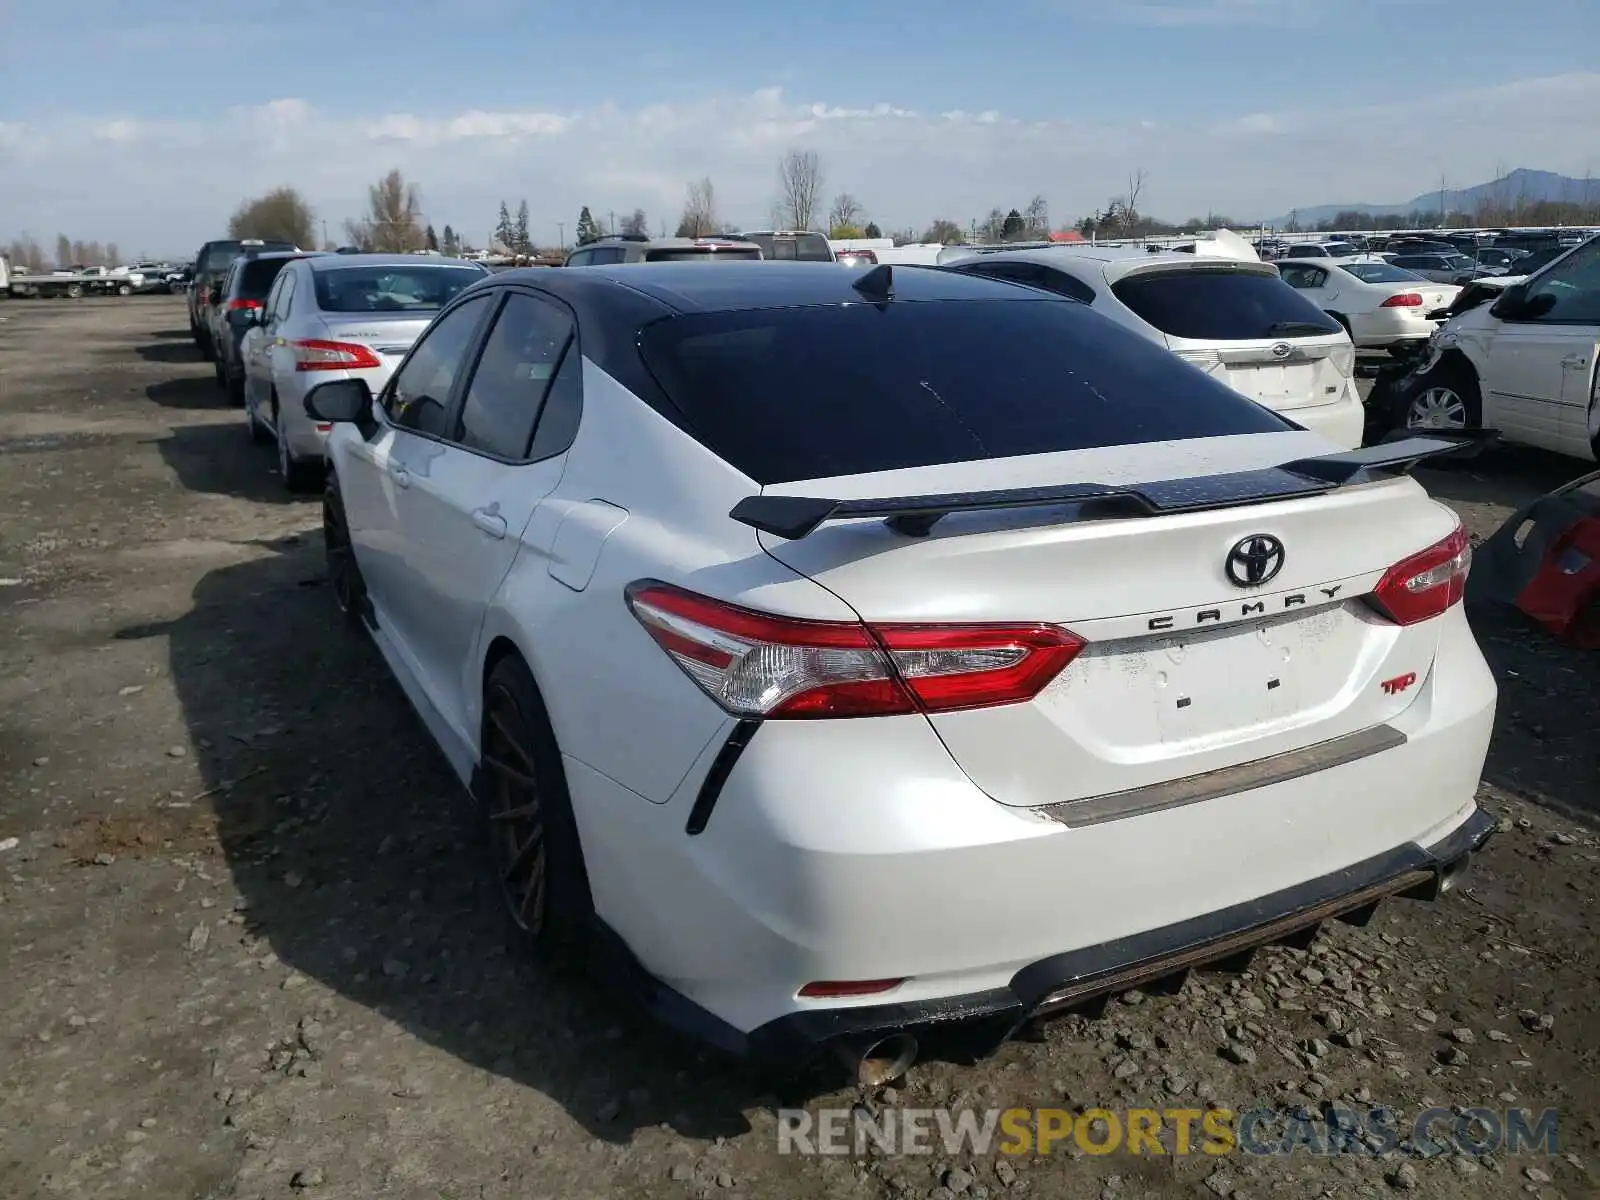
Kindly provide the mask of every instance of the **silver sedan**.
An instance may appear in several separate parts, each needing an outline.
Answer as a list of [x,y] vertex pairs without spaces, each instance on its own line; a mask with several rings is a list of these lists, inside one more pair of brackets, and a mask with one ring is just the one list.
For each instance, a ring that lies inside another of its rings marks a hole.
[[304,394],[317,384],[339,378],[362,378],[376,395],[436,313],[460,292],[490,274],[485,267],[469,261],[422,254],[340,254],[294,260],[281,271],[243,338],[240,351],[245,373],[245,409],[252,439],[276,442],[280,477],[291,492],[318,487],[324,472],[324,448],[329,426],[314,422],[304,411]]

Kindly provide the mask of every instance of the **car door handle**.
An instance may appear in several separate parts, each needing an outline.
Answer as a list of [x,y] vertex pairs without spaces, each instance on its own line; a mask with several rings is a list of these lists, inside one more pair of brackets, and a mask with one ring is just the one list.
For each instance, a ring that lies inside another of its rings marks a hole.
[[404,465],[397,463],[391,463],[389,468],[390,474],[396,485],[402,488],[408,488],[410,484],[410,473]]
[[504,518],[497,513],[487,509],[482,508],[475,510],[471,514],[473,522],[480,530],[489,536],[498,539],[504,538],[507,533],[507,524]]
[[1571,369],[1580,369],[1587,365],[1587,359],[1581,355],[1572,355],[1565,357],[1562,361],[1562,366]]

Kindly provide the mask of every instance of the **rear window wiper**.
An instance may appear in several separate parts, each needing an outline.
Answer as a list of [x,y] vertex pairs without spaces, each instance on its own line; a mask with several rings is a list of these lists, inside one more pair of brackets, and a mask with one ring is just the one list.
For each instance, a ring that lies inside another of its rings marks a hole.
[[1144,517],[1199,511],[1317,495],[1350,484],[1370,481],[1378,471],[1406,473],[1422,459],[1462,450],[1470,442],[1436,437],[1414,438],[1290,461],[1271,467],[1206,476],[1124,485],[1084,482],[991,491],[857,499],[839,499],[769,494],[753,495],[740,500],[728,514],[734,521],[788,540],[805,537],[827,521],[881,517],[899,534],[924,537],[941,518],[951,513],[1075,504],[1108,503],[1127,516]]
[[1268,333],[1329,333],[1334,332],[1325,325],[1314,321],[1292,320],[1276,321],[1268,326]]

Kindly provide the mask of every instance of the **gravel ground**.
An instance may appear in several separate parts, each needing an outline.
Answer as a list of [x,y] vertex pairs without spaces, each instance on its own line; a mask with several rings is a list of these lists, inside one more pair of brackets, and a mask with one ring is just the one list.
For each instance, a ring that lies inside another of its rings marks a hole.
[[[900,1088],[864,1099],[870,1111],[911,1107],[1389,1105],[1409,1119],[1428,1105],[1559,1108],[1558,1153],[1477,1155],[1415,1145],[1381,1156],[1293,1157],[1056,1154],[780,1157],[776,1109],[847,1107],[859,1099],[807,1075],[765,1076],[673,1039],[588,983],[547,977],[509,951],[466,804],[371,648],[339,630],[322,577],[318,504],[288,497],[188,344],[181,298],[0,303],[0,1013],[0,1196],[770,1197],[1157,1197],[1594,1195],[1600,1151],[1596,1005],[1600,667],[1501,614],[1473,615],[1503,688],[1499,726],[1481,798],[1503,825],[1464,888],[1437,903],[1391,902],[1365,928],[1331,925],[1306,949],[1267,949],[1244,975],[1197,975],[1180,995],[1124,996],[1099,1019],[1063,1018],[979,1065],[920,1063]],[[1425,477],[1483,535],[1514,506],[1578,472],[1578,464],[1502,451]]]

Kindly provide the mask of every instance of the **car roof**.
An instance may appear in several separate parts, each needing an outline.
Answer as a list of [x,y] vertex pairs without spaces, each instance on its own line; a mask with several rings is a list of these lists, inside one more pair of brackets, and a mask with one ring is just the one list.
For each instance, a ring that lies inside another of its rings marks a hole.
[[398,253],[377,253],[343,254],[331,252],[319,252],[315,257],[327,260],[323,265],[313,265],[313,271],[342,269],[350,267],[407,265],[473,267],[483,270],[483,264],[464,259],[430,255]]
[[[835,263],[737,260],[715,267],[681,262],[598,265],[570,271],[524,268],[495,275],[496,284],[528,283],[554,295],[593,298],[598,291],[621,289],[651,299],[668,312],[685,313],[860,303],[868,300],[852,286],[870,273],[884,268],[846,268]],[[896,301],[979,300],[999,299],[1065,303],[1060,297],[1008,283],[929,267],[893,265],[890,276]]]
[[1154,253],[1138,247],[1067,245],[974,254],[946,262],[948,267],[963,267],[982,262],[1007,261],[1035,262],[1060,268],[1067,264],[1096,264],[1105,279],[1113,281],[1151,269],[1216,270],[1219,264],[1228,264],[1260,274],[1274,273],[1275,269],[1270,264],[1244,259],[1235,259],[1216,255],[1168,251]]

